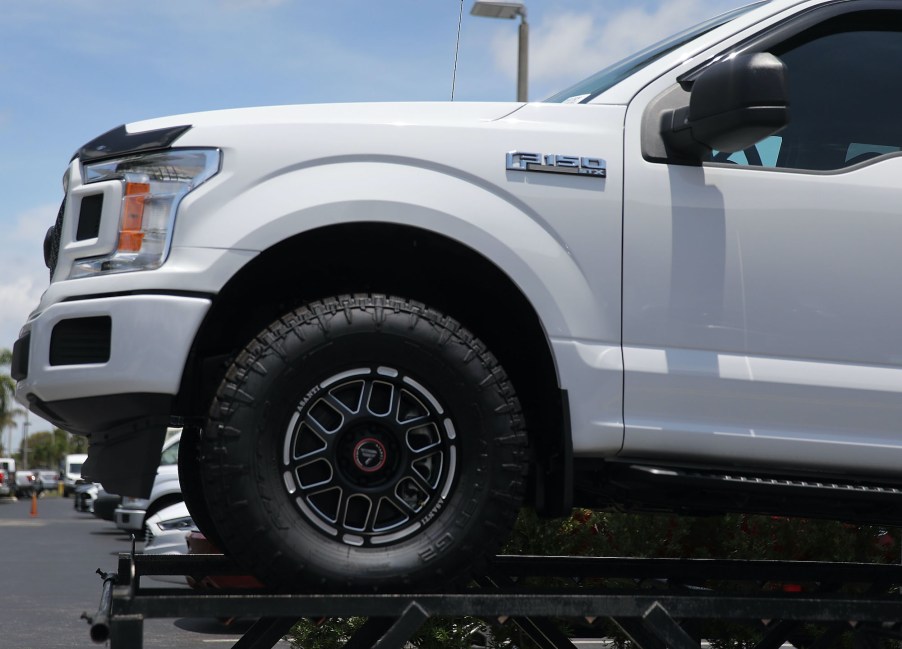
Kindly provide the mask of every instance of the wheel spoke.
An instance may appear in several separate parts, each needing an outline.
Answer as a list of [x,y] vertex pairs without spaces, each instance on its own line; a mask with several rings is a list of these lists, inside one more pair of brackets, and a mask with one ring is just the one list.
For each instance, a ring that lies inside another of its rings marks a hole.
[[305,497],[308,503],[318,511],[325,519],[334,524],[338,521],[339,513],[343,497],[343,492],[341,487],[333,486],[326,489],[307,494]]
[[394,410],[396,418],[396,423],[408,426],[426,420],[430,417],[429,409],[407,389],[402,389],[398,391],[397,407]]
[[401,505],[414,515],[420,511],[422,507],[431,500],[428,491],[424,490],[416,480],[409,476],[406,476],[398,482],[395,488],[394,496],[395,502]]
[[330,403],[325,399],[319,399],[305,414],[303,422],[313,430],[324,436],[330,436],[339,430],[344,423],[345,419],[344,415]]
[[362,494],[353,494],[343,501],[343,510],[341,514],[344,527],[355,532],[368,532],[372,530],[373,503],[370,497]]
[[382,497],[378,502],[372,522],[371,530],[375,533],[382,532],[394,529],[408,521],[410,517],[406,512],[395,503],[393,499],[386,497]]
[[329,450],[329,440],[330,436],[323,435],[321,432],[317,432],[310,424],[309,418],[307,418],[299,424],[296,429],[292,453],[289,459],[294,463],[312,458],[323,454]]
[[431,452],[435,449],[441,446],[443,440],[439,432],[439,429],[435,422],[430,422],[407,430],[405,437],[408,450],[412,453],[414,457],[420,457]]
[[366,399],[366,407],[369,414],[381,418],[386,417],[393,411],[392,406],[395,399],[394,395],[396,391],[392,384],[384,381],[373,381],[369,383]]
[[420,383],[389,367],[379,367],[371,370],[355,371],[353,375],[339,374],[322,382],[323,390],[307,403],[303,401],[286,434],[286,489],[295,498],[301,512],[317,527],[351,545],[376,545],[412,534],[423,525],[416,519],[439,498],[447,496],[452,478],[446,454],[456,445],[456,435],[448,433],[447,416],[437,399]]
[[333,465],[325,458],[319,458],[312,461],[299,465],[294,469],[294,473],[298,481],[298,485],[303,492],[311,489],[333,484],[336,472]]
[[413,479],[419,487],[430,493],[436,489],[440,480],[442,474],[443,464],[443,457],[441,453],[433,453],[433,454],[425,456],[411,463],[409,472],[407,475]]
[[338,411],[353,415],[359,413],[363,402],[363,398],[367,383],[361,380],[339,385],[329,390],[323,398]]

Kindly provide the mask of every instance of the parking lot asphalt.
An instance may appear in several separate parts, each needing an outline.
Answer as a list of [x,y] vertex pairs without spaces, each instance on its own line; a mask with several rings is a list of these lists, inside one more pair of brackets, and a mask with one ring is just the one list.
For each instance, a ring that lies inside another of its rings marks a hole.
[[[102,582],[95,570],[116,572],[118,553],[129,552],[131,545],[130,538],[111,523],[74,510],[72,498],[49,496],[37,500],[37,516],[31,516],[31,500],[0,499],[0,647],[12,649],[74,649],[99,647],[90,640],[88,623],[79,618],[83,612],[94,613],[98,607]],[[240,622],[234,627],[226,627],[214,619],[151,619],[144,622],[144,649],[228,649],[236,643],[248,624]],[[278,649],[288,649],[288,642],[279,642]],[[142,585],[152,586],[153,582],[142,581]]]

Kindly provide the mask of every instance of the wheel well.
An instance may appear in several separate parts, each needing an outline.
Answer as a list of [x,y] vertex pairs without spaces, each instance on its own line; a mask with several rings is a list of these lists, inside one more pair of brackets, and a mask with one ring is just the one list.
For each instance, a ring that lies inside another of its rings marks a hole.
[[167,494],[158,498],[149,504],[145,514],[145,521],[168,506],[183,502],[183,495],[179,492]]
[[558,388],[554,363],[545,333],[533,308],[515,284],[496,265],[466,246],[431,232],[405,226],[371,223],[338,224],[300,234],[263,252],[236,274],[218,295],[197,336],[186,370],[177,405],[177,416],[203,419],[231,358],[274,319],[304,303],[334,295],[369,292],[392,294],[423,302],[451,316],[477,335],[498,358],[510,377],[524,407],[533,453],[533,484],[544,485],[531,493],[531,500],[544,512],[556,516],[569,508],[570,432],[567,426],[565,394]]

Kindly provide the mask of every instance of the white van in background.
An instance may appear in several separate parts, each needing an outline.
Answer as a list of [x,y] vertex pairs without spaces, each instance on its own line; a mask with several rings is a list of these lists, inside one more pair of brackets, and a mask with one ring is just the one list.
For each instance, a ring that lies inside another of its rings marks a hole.
[[69,454],[65,456],[63,468],[63,494],[66,498],[72,493],[77,485],[84,482],[81,476],[81,471],[83,463],[87,460],[87,454]]

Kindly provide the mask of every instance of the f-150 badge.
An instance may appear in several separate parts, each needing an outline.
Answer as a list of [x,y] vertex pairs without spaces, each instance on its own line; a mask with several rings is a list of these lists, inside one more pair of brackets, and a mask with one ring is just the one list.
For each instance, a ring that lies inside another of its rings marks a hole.
[[511,151],[506,154],[506,169],[516,171],[527,171],[584,175],[605,178],[606,174],[606,163],[604,159],[596,157],[583,157],[553,154],[545,154],[529,152]]

